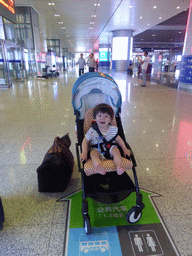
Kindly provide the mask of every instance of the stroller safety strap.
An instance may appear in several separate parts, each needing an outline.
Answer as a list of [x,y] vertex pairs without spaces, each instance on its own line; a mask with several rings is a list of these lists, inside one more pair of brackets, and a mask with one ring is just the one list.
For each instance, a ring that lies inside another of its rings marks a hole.
[[93,129],[99,134],[99,138],[102,139],[103,142],[99,143],[99,141],[97,145],[92,145],[92,147],[97,147],[100,153],[103,153],[101,152],[101,148],[104,144],[105,146],[107,151],[108,150],[110,149],[112,145],[116,145],[114,141],[115,141],[115,140],[118,135],[117,133],[113,138],[108,141],[107,141],[103,135],[100,131],[98,127],[97,123],[94,123],[92,126]]

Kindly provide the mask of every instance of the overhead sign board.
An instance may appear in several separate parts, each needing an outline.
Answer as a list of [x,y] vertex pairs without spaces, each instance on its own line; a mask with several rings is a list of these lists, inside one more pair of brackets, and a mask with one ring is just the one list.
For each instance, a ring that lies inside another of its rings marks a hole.
[[14,23],[16,23],[15,5],[14,0],[0,0],[0,15],[10,21]]

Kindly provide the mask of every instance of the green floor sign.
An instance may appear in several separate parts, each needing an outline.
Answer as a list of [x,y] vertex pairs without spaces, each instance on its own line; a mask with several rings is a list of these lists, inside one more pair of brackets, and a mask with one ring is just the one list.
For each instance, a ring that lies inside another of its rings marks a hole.
[[69,196],[62,199],[63,200],[67,200],[69,205],[69,211],[68,232],[66,241],[65,252],[65,256],[84,255],[99,255],[138,256],[143,256],[154,255],[158,256],[162,255],[166,256],[169,255],[174,256],[179,255],[175,246],[158,213],[157,209],[155,209],[152,198],[159,195],[142,190],[143,200],[145,207],[142,212],[142,216],[138,222],[134,224],[129,224],[126,220],[126,214],[136,203],[136,193],[134,192],[129,195],[125,200],[114,204],[104,204],[96,201],[90,198],[87,198],[88,202],[89,213],[92,230],[91,235],[86,235],[83,226],[82,211],[81,213],[82,203],[82,191],[79,191]]

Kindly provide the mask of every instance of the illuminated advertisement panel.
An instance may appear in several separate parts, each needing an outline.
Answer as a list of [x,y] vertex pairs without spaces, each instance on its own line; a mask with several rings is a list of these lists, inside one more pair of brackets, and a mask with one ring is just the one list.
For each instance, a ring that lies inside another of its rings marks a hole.
[[112,56],[113,60],[127,60],[128,44],[128,37],[114,37],[113,39],[113,43]]
[[99,60],[102,61],[108,61],[108,48],[100,48],[99,51]]
[[16,23],[15,7],[15,5],[14,0],[0,0],[0,15],[10,21],[14,23]]
[[99,55],[99,60],[102,61],[108,61],[108,52],[100,52]]

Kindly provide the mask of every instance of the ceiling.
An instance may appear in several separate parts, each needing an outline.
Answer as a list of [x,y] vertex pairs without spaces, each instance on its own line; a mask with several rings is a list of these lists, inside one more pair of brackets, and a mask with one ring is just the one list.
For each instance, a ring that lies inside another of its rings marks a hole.
[[[187,16],[187,9],[189,8],[190,0],[105,0],[15,0],[15,6],[31,6],[38,12],[39,16],[41,35],[41,39],[42,51],[44,47],[44,41],[47,39],[61,39],[61,48],[67,48],[72,52],[89,52],[98,50],[99,44],[110,43],[112,42],[112,31],[122,29],[130,29],[134,31],[134,47],[153,47],[152,42],[154,46],[158,41],[166,43],[168,45],[174,42],[181,43],[183,42]],[[180,17],[181,19],[178,23],[176,17]],[[177,25],[170,23],[174,21]],[[172,37],[177,32],[177,36]],[[170,19],[170,18],[175,16],[175,18]]]
[[185,34],[186,27],[188,16],[188,10],[180,13],[172,17],[165,21],[160,23],[153,27],[141,33],[134,36],[134,47],[135,49],[139,48],[146,49],[153,49],[151,50],[158,49],[171,49],[175,51],[182,51]]

